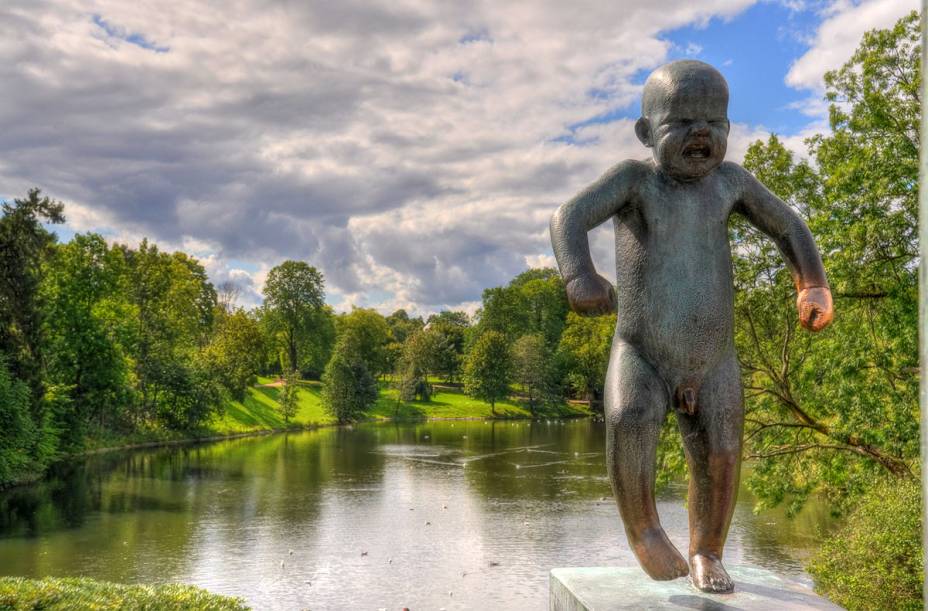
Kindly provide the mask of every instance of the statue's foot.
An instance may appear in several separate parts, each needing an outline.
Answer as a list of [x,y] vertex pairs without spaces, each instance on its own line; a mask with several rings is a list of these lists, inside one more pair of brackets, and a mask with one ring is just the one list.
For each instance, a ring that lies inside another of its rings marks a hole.
[[659,580],[671,580],[686,576],[689,572],[689,567],[683,557],[670,541],[661,527],[645,529],[641,534],[635,537],[630,537],[630,542],[641,566],[652,579]]
[[690,556],[690,580],[695,587],[702,591],[710,593],[728,593],[734,591],[734,585],[730,577],[719,559],[710,555],[697,554]]

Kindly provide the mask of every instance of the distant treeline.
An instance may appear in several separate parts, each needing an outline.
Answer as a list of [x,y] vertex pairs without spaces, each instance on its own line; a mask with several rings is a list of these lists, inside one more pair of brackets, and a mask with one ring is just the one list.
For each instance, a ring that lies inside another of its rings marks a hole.
[[[193,431],[207,423],[228,398],[241,399],[258,374],[326,379],[328,404],[342,422],[359,418],[377,395],[376,379],[390,378],[399,386],[404,399],[428,400],[434,380],[460,386],[492,403],[510,393],[511,385],[519,382],[530,407],[568,395],[591,399],[600,396],[613,320],[585,319],[568,314],[563,285],[555,270],[528,270],[506,286],[485,291],[484,306],[473,322],[465,313],[446,311],[423,319],[399,310],[386,317],[368,308],[337,315],[324,303],[324,275],[306,262],[286,261],[269,271],[262,306],[247,311],[235,305],[237,290],[233,284],[212,285],[198,260],[182,252],[166,253],[146,240],[136,248],[107,242],[100,234],[80,234],[60,244],[46,226],[64,221],[64,206],[33,189],[23,198],[4,203],[0,229],[3,283],[0,287],[0,423],[0,482],[13,482],[37,475],[57,456],[81,451],[88,439],[108,433],[123,434],[154,429]],[[336,389],[360,396],[360,402],[346,403]]]

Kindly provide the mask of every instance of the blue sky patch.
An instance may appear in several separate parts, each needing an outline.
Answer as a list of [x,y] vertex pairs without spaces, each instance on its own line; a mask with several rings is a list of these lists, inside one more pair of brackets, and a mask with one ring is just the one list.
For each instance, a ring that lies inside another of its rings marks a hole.
[[96,14],[92,16],[93,23],[99,27],[107,36],[121,40],[147,50],[157,53],[166,53],[171,49],[167,46],[162,46],[147,39],[143,34],[135,32],[128,32],[123,28],[112,24],[103,19],[100,15]]
[[[806,43],[819,26],[822,18],[812,10],[794,11],[778,3],[759,2],[730,20],[714,18],[705,24],[687,26],[665,32],[661,38],[672,44],[667,61],[679,59],[699,59],[713,65],[721,71],[728,81],[731,93],[729,116],[732,122],[764,127],[775,133],[790,135],[798,133],[809,124],[810,119],[792,106],[808,97],[809,92],[790,88],[784,80],[792,64],[810,48]],[[575,139],[576,130],[589,125],[608,123],[621,119],[637,119],[640,113],[639,100],[627,106],[617,106],[607,111],[567,126],[568,133],[553,140],[572,144],[583,144]],[[593,88],[587,92],[588,97],[599,100],[609,100],[609,91]],[[632,83],[643,84],[652,70],[644,69],[635,74]]]

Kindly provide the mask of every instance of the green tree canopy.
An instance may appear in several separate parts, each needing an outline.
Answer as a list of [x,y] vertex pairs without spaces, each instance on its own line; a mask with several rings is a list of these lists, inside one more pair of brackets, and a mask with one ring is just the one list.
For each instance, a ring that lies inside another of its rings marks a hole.
[[385,318],[374,309],[353,308],[351,312],[336,317],[336,333],[338,341],[346,343],[346,349],[350,349],[355,353],[356,357],[362,360],[370,373],[376,377],[390,371],[390,358],[389,345],[392,340],[391,330]]
[[63,444],[71,450],[79,449],[87,426],[92,423],[97,427],[106,428],[124,424],[130,404],[135,400],[129,375],[131,351],[134,343],[133,324],[137,311],[126,298],[129,288],[126,262],[120,250],[110,248],[102,237],[96,234],[77,234],[67,243],[56,247],[47,264],[42,284],[42,292],[46,315],[44,321],[47,346],[48,380],[52,383],[67,389],[71,408],[58,416],[58,423],[64,436]]
[[322,377],[323,387],[323,404],[326,410],[341,423],[351,422],[361,418],[370,405],[377,399],[378,389],[376,381],[367,368],[363,360],[359,359],[355,349],[340,341],[336,345]]
[[25,199],[14,199],[13,203],[3,202],[0,220],[0,350],[8,359],[7,364],[12,376],[27,383],[30,389],[34,409],[38,410],[43,391],[42,329],[43,309],[39,294],[43,263],[50,255],[57,238],[43,227],[43,223],[64,223],[63,204],[42,196],[39,189],[31,189]]
[[324,279],[322,273],[305,262],[288,260],[270,270],[264,288],[265,307],[269,325],[279,335],[287,361],[285,369],[302,368],[308,364],[308,357],[313,347],[324,343],[325,335],[322,331],[326,314],[324,307]]
[[608,315],[589,317],[570,312],[557,349],[559,358],[563,365],[568,384],[592,405],[593,401],[602,394],[616,319],[615,315]]
[[478,337],[467,356],[464,369],[464,387],[467,394],[491,404],[491,411],[495,412],[495,402],[509,395],[509,385],[511,377],[512,365],[509,343],[502,333],[495,331],[487,331]]
[[764,506],[786,501],[795,513],[813,491],[823,492],[837,511],[846,508],[881,472],[911,479],[918,458],[916,226],[920,71],[919,21],[913,13],[888,30],[867,33],[856,53],[844,67],[826,76],[832,133],[815,137],[809,143],[817,166],[795,160],[776,138],[750,147],[744,165],[806,218],[820,246],[835,299],[835,322],[829,329],[813,337],[798,328],[794,292],[781,258],[768,241],[739,225],[734,226],[736,283],[736,336],[747,393],[747,454],[757,460],[748,484]]
[[512,343],[519,337],[530,334],[540,334],[548,346],[555,346],[559,340],[567,315],[568,307],[564,285],[557,271],[549,268],[527,270],[516,277],[507,286],[486,289],[483,294],[483,305],[479,314],[478,335],[487,329],[503,333]]
[[549,393],[551,382],[551,369],[549,365],[551,361],[544,339],[540,334],[531,334],[519,338],[512,347],[512,355],[514,378],[522,386],[528,397],[530,411],[534,414],[539,400],[544,400]]
[[432,393],[432,387],[428,380],[428,375],[435,367],[438,360],[441,347],[441,337],[435,332],[430,329],[415,332],[408,337],[403,345],[398,370],[399,375],[400,399],[407,401],[418,399],[428,402]]
[[211,368],[224,388],[235,398],[239,400],[244,399],[247,387],[255,382],[256,374],[264,363],[266,350],[265,337],[257,320],[253,316],[241,309],[225,310],[220,308],[213,334],[202,355],[205,366]]

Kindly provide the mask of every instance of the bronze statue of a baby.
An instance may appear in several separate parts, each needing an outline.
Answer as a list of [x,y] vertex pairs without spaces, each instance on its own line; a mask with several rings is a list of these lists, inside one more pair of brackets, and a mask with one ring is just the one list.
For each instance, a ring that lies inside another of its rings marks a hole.
[[[644,570],[654,579],[667,580],[689,575],[694,586],[708,592],[729,592],[734,586],[720,559],[735,504],[740,470],[743,423],[743,394],[733,335],[733,274],[728,232],[729,215],[737,212],[775,241],[794,279],[801,325],[816,332],[832,320],[832,300],[824,269],[811,233],[801,218],[739,165],[724,161],[729,130],[727,85],[721,74],[706,63],[688,60],[669,63],[651,74],[644,87],[641,117],[634,127],[639,140],[654,153],[651,161],[624,160],[557,211],[550,222],[553,247],[572,309],[585,314],[617,310],[618,318],[605,385],[606,465],[630,545]],[[661,425],[670,407],[675,408],[689,467],[689,563],[673,546],[661,526],[654,498],[656,451]],[[616,290],[594,270],[586,232],[610,218],[614,220],[616,252]]]

